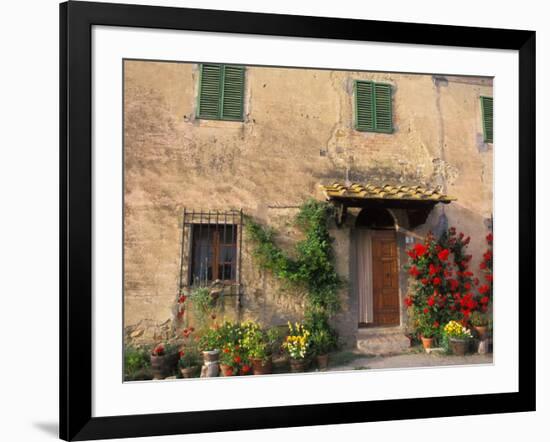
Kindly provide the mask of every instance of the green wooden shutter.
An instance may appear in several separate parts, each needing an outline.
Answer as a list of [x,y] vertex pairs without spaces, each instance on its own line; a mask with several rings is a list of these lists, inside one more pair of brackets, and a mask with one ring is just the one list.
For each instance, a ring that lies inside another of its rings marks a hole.
[[484,141],[489,143],[493,143],[493,97],[483,97],[482,95],[481,99],[482,115],[482,120],[484,137]]
[[243,117],[244,82],[244,67],[236,66],[224,66],[222,100],[221,119],[236,120],[242,121]]
[[356,101],[355,105],[356,125],[356,129],[362,131],[369,131],[389,133],[393,133],[392,114],[392,92],[391,85],[366,81],[355,81],[355,97]]
[[215,119],[219,118],[220,112],[221,83],[222,71],[222,65],[206,64],[202,64],[200,72],[199,110],[198,114],[200,118],[211,118]]
[[362,81],[356,81],[355,84],[356,129],[362,131],[373,131],[375,127],[374,124],[374,116],[373,83]]
[[376,83],[374,84],[375,110],[375,129],[379,132],[391,133],[393,131],[392,120],[392,108],[391,85]]

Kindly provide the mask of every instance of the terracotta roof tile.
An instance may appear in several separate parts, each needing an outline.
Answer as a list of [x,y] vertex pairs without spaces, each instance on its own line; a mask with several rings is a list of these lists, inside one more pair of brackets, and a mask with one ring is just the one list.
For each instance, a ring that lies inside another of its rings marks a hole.
[[339,198],[370,199],[385,199],[412,200],[416,201],[421,200],[426,200],[447,203],[457,199],[453,197],[442,193],[438,190],[432,189],[428,189],[419,185],[415,186],[386,184],[382,185],[366,184],[360,184],[354,183],[347,186],[337,182],[332,184],[321,186],[328,199]]

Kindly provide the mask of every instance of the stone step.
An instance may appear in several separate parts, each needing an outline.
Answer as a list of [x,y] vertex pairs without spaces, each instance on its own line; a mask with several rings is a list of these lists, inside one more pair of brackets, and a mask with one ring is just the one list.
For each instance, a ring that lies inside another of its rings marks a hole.
[[360,329],[357,334],[357,350],[363,354],[382,355],[397,354],[407,352],[410,348],[410,341],[404,334],[403,330],[398,327],[387,327],[383,328],[372,328]]

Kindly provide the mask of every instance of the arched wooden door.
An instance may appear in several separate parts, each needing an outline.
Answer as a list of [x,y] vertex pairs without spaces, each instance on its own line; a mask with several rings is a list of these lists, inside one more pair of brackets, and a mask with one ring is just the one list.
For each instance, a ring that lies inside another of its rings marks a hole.
[[373,316],[373,325],[383,326],[396,325],[400,325],[399,302],[398,269],[397,264],[397,253],[396,232],[393,230],[372,230],[372,282]]

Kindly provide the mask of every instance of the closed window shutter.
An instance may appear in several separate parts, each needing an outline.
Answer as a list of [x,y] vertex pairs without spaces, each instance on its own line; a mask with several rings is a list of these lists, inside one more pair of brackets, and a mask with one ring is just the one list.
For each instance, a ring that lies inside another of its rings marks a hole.
[[200,118],[219,118],[220,112],[221,81],[222,75],[222,65],[201,64],[201,69],[199,99],[199,111],[198,113]]
[[391,133],[393,129],[392,124],[392,107],[391,86],[386,84],[382,84],[374,83],[375,105],[375,128],[377,131]]
[[373,88],[373,84],[370,82],[356,81],[355,85],[356,101],[356,126],[357,130],[370,131],[374,130],[374,111]]
[[484,141],[489,143],[493,143],[493,97],[481,97],[482,115],[483,130],[484,136]]
[[362,131],[368,131],[390,133],[393,131],[392,118],[392,96],[391,85],[384,84],[365,81],[355,81],[356,117],[356,129]]
[[243,115],[244,82],[244,68],[237,66],[224,66],[222,102],[221,118],[232,120],[243,120]]

